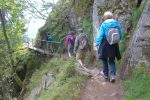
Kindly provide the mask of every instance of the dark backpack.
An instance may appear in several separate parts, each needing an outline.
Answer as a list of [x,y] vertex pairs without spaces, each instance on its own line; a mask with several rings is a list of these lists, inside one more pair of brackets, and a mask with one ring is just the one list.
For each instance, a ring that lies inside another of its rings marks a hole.
[[85,50],[88,49],[88,40],[86,35],[85,34],[81,34],[80,37],[79,49],[81,50]]
[[70,36],[69,41],[69,45],[70,47],[74,47],[74,45],[75,41],[73,36]]

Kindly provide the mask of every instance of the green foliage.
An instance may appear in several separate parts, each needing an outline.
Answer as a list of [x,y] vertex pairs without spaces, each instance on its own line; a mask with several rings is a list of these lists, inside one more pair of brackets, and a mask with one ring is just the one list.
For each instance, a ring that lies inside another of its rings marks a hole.
[[[74,68],[75,61],[74,58],[70,59],[67,61],[65,61],[61,58],[54,58],[52,59],[46,63],[42,64],[40,68],[35,71],[30,80],[30,82],[28,86],[27,85],[27,90],[26,95],[27,97],[30,93],[30,91],[41,83],[42,76],[48,73],[52,73],[55,74],[56,78],[56,80],[54,82],[47,90],[43,91],[37,99],[42,100],[52,100],[56,99],[63,100],[71,100],[72,98],[76,98],[74,99],[79,100],[80,96],[80,90],[79,85],[83,82],[85,81],[84,76],[77,74]],[[39,80],[36,79],[38,78]],[[68,98],[65,97],[67,96]]]
[[82,21],[82,26],[84,30],[87,34],[88,38],[90,41],[91,44],[93,41],[93,36],[92,23],[92,19],[90,15],[89,16],[85,16]]
[[137,100],[135,99],[144,100],[148,100],[150,97],[150,93],[149,95],[150,90],[149,86],[150,82],[150,69],[143,64],[141,64],[141,66],[134,69],[134,70],[131,76],[128,80],[126,80],[123,82],[125,91],[127,95],[126,98],[126,100]]
[[91,9],[91,5],[93,4],[94,0],[74,0],[73,3],[75,14],[81,17],[87,14],[87,12],[88,14]]
[[26,79],[30,79],[30,82],[28,86],[27,87],[26,93],[25,96],[28,96],[33,88],[37,87],[40,83],[42,79],[42,75],[43,76],[48,73],[50,72],[55,74],[59,72],[59,69],[64,62],[63,63],[62,59],[55,58],[50,60],[51,61],[46,62],[47,60],[43,58],[36,55],[32,57],[30,62],[29,62],[27,66],[28,66],[28,72],[26,76]]
[[37,100],[72,100],[72,99],[76,100],[80,100],[80,86],[79,88],[80,84],[78,83],[82,83],[84,81],[83,77],[79,76],[75,75],[77,76],[75,76],[68,78],[67,79],[65,82],[65,83],[61,81],[57,80],[53,83],[53,85],[46,90],[47,91],[42,92],[40,96],[39,96]]
[[[45,25],[38,30],[39,31],[38,34],[37,39],[39,39],[46,40],[47,34],[48,31],[52,36],[54,41],[57,41],[62,43],[62,45],[64,45],[63,42],[64,43],[66,35],[68,32],[69,31],[71,30],[69,25],[68,14],[69,13],[71,8],[70,7],[70,1],[66,0],[60,0],[53,8],[51,13],[49,15],[49,17],[48,17],[46,22]],[[63,49],[60,50],[59,51],[63,52],[65,48],[65,46],[60,47]]]
[[46,58],[44,59],[45,58],[40,55],[32,55],[30,56],[29,57],[29,58],[27,62],[26,63],[27,71],[26,75],[26,79],[30,79],[32,75],[36,70],[40,69],[42,63],[43,64],[45,62]]
[[125,51],[127,47],[127,33],[125,32],[123,32],[122,41],[121,39],[120,48],[120,49],[121,54],[122,56]]
[[[24,24],[24,20],[23,20],[21,15],[22,7],[21,0],[18,2],[14,0],[0,0],[0,13],[5,17],[2,17],[0,18],[2,23],[1,22],[0,37],[0,41],[2,41],[0,47],[0,81],[2,81],[5,83],[3,87],[5,90],[7,92],[11,90],[12,91],[11,95],[14,96],[16,96],[18,91],[17,88],[21,88],[22,86],[22,80],[19,75],[18,77],[17,70],[18,72],[18,67],[21,67],[19,68],[20,70],[23,65],[24,67],[24,61],[21,60],[26,59],[27,53],[22,47],[22,39]],[[8,20],[5,20],[6,19]]]
[[142,3],[140,7],[134,9],[131,21],[131,23],[133,27],[134,28],[135,28],[137,24],[142,12],[144,7],[146,6],[144,6],[145,4],[144,3],[146,3],[146,0],[144,1],[143,5]]
[[[23,33],[22,31],[24,27],[24,21],[20,18],[21,14],[21,3],[15,2],[14,0],[8,1],[10,0],[0,0],[0,7],[1,11],[3,11],[7,10],[7,11],[4,16],[9,20],[6,20],[5,22],[6,32],[7,38],[8,36],[8,40],[6,43],[6,39],[4,35],[5,34],[2,30],[1,28],[0,31],[0,35],[1,33],[0,40],[1,41],[3,41],[2,45],[0,49],[0,54],[1,52],[3,56],[0,57],[1,61],[2,61],[1,63],[1,67],[10,68],[11,65],[10,60],[10,59],[12,59],[16,62],[13,63],[17,63],[16,57],[18,59],[22,57],[17,57],[16,53],[21,49],[22,49],[22,40],[21,36]],[[10,45],[10,50],[8,49],[8,45],[7,43],[11,44]],[[20,52],[20,54],[18,52],[17,54],[19,54],[19,55],[24,54]],[[15,66],[17,65],[13,65],[11,66]],[[11,56],[11,58],[9,57]],[[9,71],[8,73],[10,73]]]
[[56,100],[54,99],[63,100],[69,100],[73,99],[78,100],[80,99],[80,87],[79,87],[81,83],[85,81],[86,80],[82,78],[84,77],[79,75],[75,72],[74,65],[74,59],[72,59],[68,61],[65,65],[60,68],[60,71],[55,81],[52,85],[52,86],[47,89],[47,90],[42,92],[42,93],[38,98],[38,100]]

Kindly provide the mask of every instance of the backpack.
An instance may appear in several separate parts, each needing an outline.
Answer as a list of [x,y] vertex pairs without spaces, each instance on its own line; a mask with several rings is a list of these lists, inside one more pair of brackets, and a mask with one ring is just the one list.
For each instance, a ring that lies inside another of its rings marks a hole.
[[80,50],[84,50],[88,49],[88,40],[86,35],[85,34],[81,34],[80,37],[80,41],[79,48]]
[[69,41],[69,45],[70,47],[74,47],[74,43],[75,41],[73,36],[70,36]]
[[110,28],[108,32],[108,35],[107,40],[110,45],[116,44],[119,43],[120,40],[120,36],[119,32],[117,28]]
[[52,41],[52,36],[50,35],[49,34],[47,39],[49,43],[50,42]]

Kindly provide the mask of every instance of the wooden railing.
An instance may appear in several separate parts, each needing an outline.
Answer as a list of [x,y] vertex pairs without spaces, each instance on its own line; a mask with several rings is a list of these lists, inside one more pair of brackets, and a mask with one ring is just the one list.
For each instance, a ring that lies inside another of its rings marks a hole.
[[[28,48],[43,54],[52,55],[60,55],[61,57],[61,51],[60,53],[61,46],[61,42],[53,41],[49,42],[46,40],[32,39],[30,43],[29,41],[27,46]],[[37,43],[38,45],[38,47],[36,47],[36,45]],[[39,42],[41,44],[38,44]],[[35,43],[36,41],[36,44]]]

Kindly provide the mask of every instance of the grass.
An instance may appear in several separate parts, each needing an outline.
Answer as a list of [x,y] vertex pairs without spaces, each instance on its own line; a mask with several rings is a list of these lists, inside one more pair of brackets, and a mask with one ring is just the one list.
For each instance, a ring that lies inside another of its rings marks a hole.
[[42,92],[40,96],[39,96],[37,100],[80,100],[80,83],[81,83],[85,80],[82,80],[82,77],[78,75],[74,75],[76,76],[73,76],[64,80],[63,80],[60,78],[54,82],[52,86],[47,89],[47,90]]
[[47,89],[43,91],[42,92],[37,98],[39,100],[72,100],[74,98],[75,100],[79,100],[80,98],[80,86],[86,79],[86,77],[79,74],[75,71],[74,66],[75,62],[74,58],[67,61],[63,61],[63,59],[59,58],[54,58],[44,64],[38,69],[34,72],[30,80],[30,82],[28,86],[27,87],[26,97],[30,94],[31,90],[36,87],[41,83],[42,76],[47,73],[51,72],[51,73],[55,74],[56,78],[56,79],[51,86]]
[[70,60],[59,69],[59,72],[56,77],[56,81],[45,91],[43,91],[37,99],[38,100],[73,100],[71,99],[76,100],[80,100],[80,88],[81,82],[82,84],[85,80],[86,79],[85,76],[80,75],[75,71],[74,66],[74,60],[72,59]]
[[[150,93],[150,88],[149,83],[150,85],[150,68],[145,67],[144,63],[143,65],[142,63],[140,67],[136,67],[133,71],[131,76],[130,74],[130,78],[124,81],[123,82],[124,89],[126,93],[126,100],[149,100],[150,96],[149,91]],[[134,30],[137,24],[142,12],[146,1],[138,8],[135,8],[131,21],[132,25],[132,30]]]
[[140,67],[135,68],[130,78],[127,80],[123,82],[124,88],[125,91],[127,95],[126,96],[126,100],[138,100],[136,99],[141,100],[149,100],[150,96],[150,84],[149,86],[150,82],[150,69],[146,67],[142,64]]
[[[41,64],[40,68],[39,68],[35,70],[34,69],[34,73],[32,70],[32,75],[29,81],[29,84],[28,84],[25,96],[28,96],[33,88],[37,87],[41,82],[42,78],[42,76],[43,76],[49,72],[51,72],[55,74],[56,73],[57,73],[60,66],[57,66],[62,64],[65,63],[62,59],[59,59],[59,62],[57,62],[58,58],[54,58],[56,59],[53,59],[46,63]],[[39,61],[38,59],[37,61]],[[34,67],[36,67],[35,65]]]
[[144,7],[145,7],[145,3],[148,1],[147,0],[143,1],[143,2],[140,7],[136,8],[135,9],[133,12],[132,18],[131,21],[133,28],[135,28],[137,24],[142,12]]

